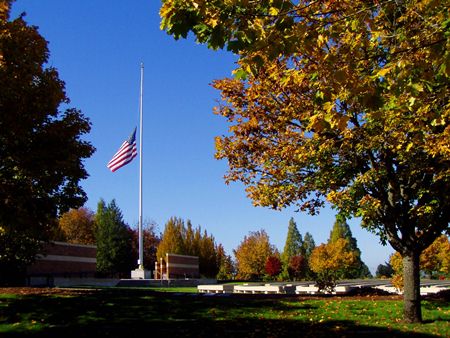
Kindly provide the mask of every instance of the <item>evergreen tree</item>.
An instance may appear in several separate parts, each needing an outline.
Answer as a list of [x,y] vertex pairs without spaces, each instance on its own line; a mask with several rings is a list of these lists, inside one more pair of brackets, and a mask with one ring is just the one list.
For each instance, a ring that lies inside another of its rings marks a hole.
[[299,255],[304,255],[303,242],[302,237],[293,218],[291,218],[289,222],[287,236],[283,252],[282,257],[283,264],[287,264],[291,257]]
[[352,235],[350,227],[346,221],[345,217],[339,214],[338,214],[332,229],[330,233],[330,237],[327,243],[334,243],[341,238],[347,240],[347,250],[355,253],[356,261],[355,265],[351,267],[343,274],[342,278],[364,278],[371,277],[371,274],[367,266],[361,259],[361,252],[357,245],[357,241]]
[[332,243],[336,241],[340,238],[343,238],[348,240],[349,245],[349,249],[354,250],[358,250],[357,245],[357,241],[352,235],[351,229],[346,221],[345,217],[339,214],[337,216],[336,214],[336,219],[332,229],[330,233],[330,237],[329,238],[328,243]]
[[304,237],[303,246],[303,250],[305,258],[305,263],[306,261],[304,275],[305,278],[310,280],[314,278],[314,275],[312,271],[309,266],[309,260],[311,256],[312,253],[316,247],[316,245],[312,235],[308,232],[306,232]]
[[382,264],[378,265],[376,272],[376,277],[379,278],[389,278],[393,276],[394,271],[390,263],[389,262],[385,262],[385,264]]
[[316,245],[312,235],[308,232],[306,232],[304,237],[303,246],[303,251],[305,255],[305,259],[307,259],[308,260],[311,255],[312,251],[315,249]]
[[122,214],[114,199],[107,205],[102,199],[98,204],[97,213],[95,217],[96,229],[97,255],[97,271],[104,274],[127,273],[132,269],[134,263],[132,257],[132,233],[129,227],[124,223]]
[[281,256],[282,268],[282,274],[281,278],[284,280],[294,278],[294,276],[289,273],[290,269],[289,268],[289,263],[291,258],[295,256],[304,256],[304,252],[302,236],[299,231],[295,222],[292,217],[289,222],[287,235],[285,244],[283,252]]

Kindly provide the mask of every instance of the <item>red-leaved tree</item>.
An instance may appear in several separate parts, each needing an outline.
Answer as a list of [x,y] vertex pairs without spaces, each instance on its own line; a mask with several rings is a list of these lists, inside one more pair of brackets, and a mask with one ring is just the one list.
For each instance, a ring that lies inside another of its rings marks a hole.
[[307,263],[304,257],[300,255],[297,255],[290,258],[288,268],[289,277],[295,280],[299,280],[304,277],[307,269]]
[[266,273],[271,277],[274,277],[278,275],[281,271],[282,264],[280,259],[276,256],[269,256],[267,259],[265,266]]

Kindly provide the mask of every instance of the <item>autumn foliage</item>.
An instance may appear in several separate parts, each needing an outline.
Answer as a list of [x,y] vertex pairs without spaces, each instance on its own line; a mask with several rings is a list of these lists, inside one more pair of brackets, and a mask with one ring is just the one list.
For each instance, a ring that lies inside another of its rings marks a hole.
[[308,270],[309,270],[307,260],[303,257],[305,256],[295,255],[297,256],[292,256],[289,261],[288,268],[288,272],[291,279],[295,280],[299,280],[305,277]]
[[340,238],[333,242],[327,244],[323,244],[315,248],[310,258],[309,263],[310,268],[316,275],[316,282],[320,290],[331,292],[334,288],[338,279],[342,278],[343,275],[347,269],[354,267],[355,263],[357,263],[357,256],[354,251],[348,250],[348,241]]
[[[144,221],[143,226],[142,235],[143,233],[143,264],[145,269],[152,270],[154,269],[156,258],[156,252],[158,245],[160,241],[159,235],[157,232],[157,228],[156,224],[152,222]],[[131,232],[132,242],[132,255],[138,267],[137,260],[139,256],[139,235],[138,228],[136,227],[128,230]]]
[[[449,277],[450,271],[450,241],[446,235],[442,235],[433,242],[428,248],[424,250],[420,256],[420,268],[427,276],[432,278]],[[403,271],[402,257],[400,253],[397,252],[390,256],[390,263],[394,271],[394,275],[392,277],[392,282],[395,287],[400,290],[403,290],[404,286]]]
[[157,259],[165,258],[166,253],[199,256],[199,264],[200,274],[209,277],[216,277],[220,267],[219,263],[223,261],[218,259],[218,250],[214,237],[206,232],[206,230],[202,231],[200,226],[194,229],[190,221],[186,224],[183,219],[176,217],[171,217],[166,223],[156,254]]
[[269,256],[267,259],[265,266],[265,270],[267,275],[273,278],[280,274],[282,267],[282,263],[279,257],[275,256]]
[[234,251],[235,259],[236,257],[237,279],[261,279],[265,273],[267,259],[277,251],[274,246],[270,244],[269,237],[263,229],[255,232],[250,232],[248,236],[245,236],[243,240]]
[[86,207],[82,207],[78,209],[72,209],[62,215],[59,219],[59,226],[63,235],[62,239],[70,243],[87,244],[95,244],[96,241],[95,236],[95,227],[94,212]]
[[215,81],[213,86],[221,92],[222,102],[214,111],[229,122],[229,130],[216,139],[217,158],[226,160],[229,166],[226,181],[242,181],[253,204],[278,209],[294,205],[315,215],[327,200],[347,216],[361,217],[363,227],[377,234],[405,257],[405,320],[419,323],[422,318],[418,291],[419,254],[441,234],[449,231],[450,211],[450,87],[448,83],[450,76],[450,40],[447,2],[430,0],[408,1],[325,0],[321,1],[196,1],[164,0],[161,9],[161,27],[176,38],[185,37],[192,32],[197,40],[213,49],[226,48],[239,56],[235,77]]
[[28,25],[24,15],[14,18],[10,18],[12,0],[1,0],[0,5],[0,200],[0,283],[15,283],[23,279],[26,266],[33,262],[43,242],[48,241],[57,226],[56,221],[61,214],[71,208],[77,208],[83,205],[87,198],[79,182],[89,176],[84,166],[84,160],[92,155],[95,149],[84,137],[90,130],[90,122],[78,109],[68,107],[69,100],[66,94],[65,84],[59,77],[58,71],[49,62],[49,54],[48,43],[35,26]]

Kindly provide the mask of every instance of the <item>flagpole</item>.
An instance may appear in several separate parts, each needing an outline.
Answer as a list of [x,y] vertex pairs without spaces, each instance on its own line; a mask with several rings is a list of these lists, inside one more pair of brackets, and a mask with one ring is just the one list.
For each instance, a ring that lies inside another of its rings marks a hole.
[[143,253],[143,230],[142,217],[143,193],[142,189],[143,185],[143,85],[144,69],[144,65],[145,64],[141,63],[140,72],[140,92],[139,103],[140,125],[140,131],[139,135],[140,139],[139,144],[140,144],[139,153],[140,157],[139,172],[139,222],[138,226],[139,236],[139,252],[138,269],[144,270]]

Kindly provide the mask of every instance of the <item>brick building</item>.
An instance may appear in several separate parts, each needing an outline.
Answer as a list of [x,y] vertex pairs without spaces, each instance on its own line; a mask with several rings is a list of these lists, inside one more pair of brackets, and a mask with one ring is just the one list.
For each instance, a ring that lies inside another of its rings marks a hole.
[[44,245],[43,254],[39,255],[34,263],[26,269],[28,277],[40,277],[44,276],[59,277],[70,277],[74,276],[79,277],[93,277],[96,272],[96,245],[90,245],[74,244],[63,242],[54,241]]
[[160,262],[155,262],[154,279],[169,279],[192,278],[197,278],[200,276],[199,271],[199,256],[192,256],[167,253],[165,259],[161,258]]

